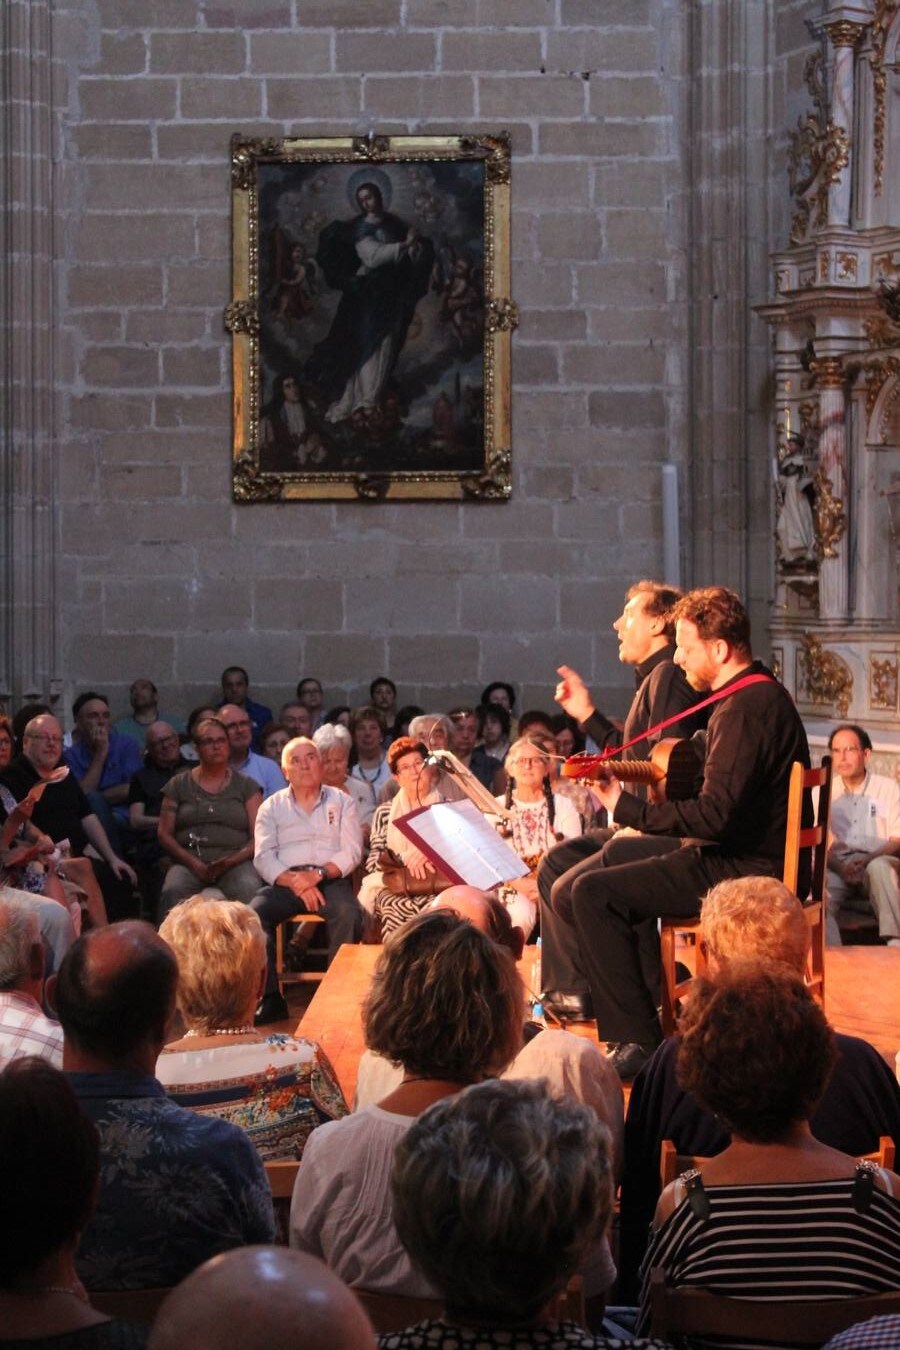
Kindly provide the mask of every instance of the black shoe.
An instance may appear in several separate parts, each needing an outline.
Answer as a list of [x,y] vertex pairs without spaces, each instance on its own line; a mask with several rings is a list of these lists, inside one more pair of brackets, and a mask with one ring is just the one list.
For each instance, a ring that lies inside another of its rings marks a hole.
[[290,1015],[286,999],[276,991],[265,995],[260,1002],[255,1015],[254,1023],[257,1027],[288,1019]]
[[589,990],[549,990],[542,993],[540,1001],[545,1009],[558,1018],[573,1022],[589,1022],[595,1019],[591,996]]
[[615,1069],[620,1079],[624,1081],[629,1081],[633,1079],[654,1054],[656,1047],[632,1043],[621,1043],[615,1045],[608,1054],[607,1058]]

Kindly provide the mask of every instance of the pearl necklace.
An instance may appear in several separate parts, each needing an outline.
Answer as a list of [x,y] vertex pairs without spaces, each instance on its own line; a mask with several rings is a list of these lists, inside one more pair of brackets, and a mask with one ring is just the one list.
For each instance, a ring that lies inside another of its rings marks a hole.
[[25,1289],[9,1290],[7,1292],[19,1295],[38,1296],[57,1293],[70,1295],[87,1304],[90,1300],[84,1291],[76,1287],[51,1284],[42,1286],[37,1286]]
[[197,1037],[214,1036],[236,1036],[248,1034],[255,1031],[255,1027],[251,1024],[245,1024],[238,1027],[222,1028],[218,1028],[207,1031],[202,1031],[195,1029],[188,1029],[184,1034],[184,1039]]

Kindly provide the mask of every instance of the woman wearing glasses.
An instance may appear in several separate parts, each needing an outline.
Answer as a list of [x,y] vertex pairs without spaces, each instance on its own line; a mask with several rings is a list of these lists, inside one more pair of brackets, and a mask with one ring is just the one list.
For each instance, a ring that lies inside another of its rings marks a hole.
[[556,843],[582,834],[582,822],[573,802],[551,788],[551,758],[537,740],[526,737],[515,741],[507,754],[504,766],[508,776],[506,793],[496,799],[512,814],[500,820],[499,830],[530,870],[528,876],[503,888],[500,896],[509,909],[513,923],[529,935],[536,921],[538,904],[536,881],[537,867],[545,852]]
[[160,922],[174,905],[205,887],[215,887],[220,897],[248,902],[264,884],[253,866],[255,818],[263,797],[257,782],[230,768],[230,745],[226,728],[218,718],[207,718],[198,722],[193,735],[198,764],[173,777],[164,788],[158,831],[159,843],[174,861],[165,875],[160,902]]

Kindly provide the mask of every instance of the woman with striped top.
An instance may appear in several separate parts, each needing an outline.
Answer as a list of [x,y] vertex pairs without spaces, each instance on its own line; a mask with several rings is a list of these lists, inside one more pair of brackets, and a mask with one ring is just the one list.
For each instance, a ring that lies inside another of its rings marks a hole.
[[[738,964],[711,980],[701,981],[680,1023],[677,1068],[680,1084],[719,1117],[732,1134],[732,1145],[697,1169],[685,1173],[661,1193],[644,1267],[640,1327],[648,1317],[650,1270],[661,1267],[670,1286],[699,1286],[720,1294],[759,1300],[831,1299],[900,1289],[900,1178],[822,1144],[810,1133],[809,1118],[823,1092],[835,1058],[833,1034],[801,980],[787,969],[766,971]],[[748,1326],[746,1337],[728,1340],[729,1350],[756,1350],[764,1345]],[[697,1344],[719,1344],[707,1338]]]

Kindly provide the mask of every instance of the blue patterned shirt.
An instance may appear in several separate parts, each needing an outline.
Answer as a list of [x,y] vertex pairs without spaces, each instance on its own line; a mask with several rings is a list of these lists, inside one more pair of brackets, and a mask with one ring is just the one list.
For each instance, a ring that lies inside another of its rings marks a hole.
[[271,1194],[262,1162],[244,1131],[219,1119],[202,1117],[171,1102],[156,1077],[127,1071],[69,1072],[67,1076],[82,1107],[100,1131],[101,1181],[97,1208],[82,1236],[77,1263],[79,1275],[88,1289],[114,1290],[172,1286],[213,1255],[241,1245],[272,1242],[275,1230]]

